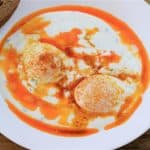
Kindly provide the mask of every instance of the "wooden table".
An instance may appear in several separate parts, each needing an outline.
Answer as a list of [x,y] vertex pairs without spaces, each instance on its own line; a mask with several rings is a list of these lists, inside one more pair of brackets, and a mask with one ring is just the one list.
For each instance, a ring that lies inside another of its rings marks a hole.
[[[150,150],[150,130],[138,139],[131,143],[126,146],[123,147],[117,150]],[[0,150],[27,150],[13,143],[6,138],[4,136],[0,135]]]

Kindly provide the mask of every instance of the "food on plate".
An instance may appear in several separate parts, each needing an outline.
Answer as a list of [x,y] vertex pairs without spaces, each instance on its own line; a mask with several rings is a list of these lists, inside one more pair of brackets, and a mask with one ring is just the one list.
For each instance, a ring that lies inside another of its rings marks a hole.
[[[39,82],[47,83],[50,82],[55,82],[60,80],[63,76],[62,64],[63,54],[61,57],[61,52],[55,47],[49,44],[44,44],[35,42],[26,46],[22,53],[21,59],[20,59],[21,61],[19,65],[22,69],[21,75],[22,74],[23,76],[23,73],[25,77],[31,80],[35,80],[35,79]],[[21,69],[20,70],[21,72]]]
[[115,112],[115,108],[118,104],[120,102],[124,101],[123,95],[124,91],[124,90],[120,85],[120,81],[118,81],[118,79],[111,76],[105,75],[95,75],[88,78],[87,78],[78,84],[75,90],[75,99],[79,106],[90,112],[100,113],[111,112]]
[[0,75],[3,83],[0,87],[2,96],[4,97],[9,108],[18,118],[30,125],[42,131],[61,136],[85,136],[96,133],[100,130],[107,130],[122,124],[129,118],[138,107],[142,101],[142,95],[148,86],[149,76],[149,65],[148,56],[142,43],[132,30],[122,21],[105,12],[92,7],[78,6],[59,6],[57,7],[47,8],[36,12],[24,18],[15,25],[5,36],[0,46],[1,51],[0,56]]

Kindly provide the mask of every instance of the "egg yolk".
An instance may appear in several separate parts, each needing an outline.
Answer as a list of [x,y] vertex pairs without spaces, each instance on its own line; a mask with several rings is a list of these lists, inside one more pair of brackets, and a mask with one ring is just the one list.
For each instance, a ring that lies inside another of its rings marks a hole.
[[34,79],[40,82],[40,83],[57,82],[61,78],[63,73],[62,68],[62,60],[60,56],[59,55],[59,50],[54,47],[50,45],[37,43],[35,45],[34,43],[29,46],[26,47],[21,58],[21,64],[23,67],[22,71],[28,79]]
[[76,103],[83,109],[89,112],[96,113],[106,113],[113,112],[117,103],[121,96],[123,92],[123,89],[118,85],[115,77],[113,77],[106,75],[94,75],[92,76],[87,78],[80,82],[76,88],[74,92],[74,95]]

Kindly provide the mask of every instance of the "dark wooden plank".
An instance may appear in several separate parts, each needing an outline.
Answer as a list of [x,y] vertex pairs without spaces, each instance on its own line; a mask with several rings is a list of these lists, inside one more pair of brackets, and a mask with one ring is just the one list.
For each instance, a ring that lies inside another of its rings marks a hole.
[[149,5],[150,4],[150,0],[145,0],[145,3],[146,1]]
[[19,146],[12,142],[2,135],[0,133],[0,150],[27,150]]
[[4,23],[5,25],[5,23],[11,16],[17,7],[20,1],[21,0],[0,0],[0,28]]
[[117,150],[150,150],[150,130],[147,132],[139,138],[131,143]]
[[[117,150],[150,150],[150,129],[149,131],[139,138],[133,142]],[[26,149],[21,147],[15,144],[6,138],[4,136],[0,135],[0,150],[28,150]]]

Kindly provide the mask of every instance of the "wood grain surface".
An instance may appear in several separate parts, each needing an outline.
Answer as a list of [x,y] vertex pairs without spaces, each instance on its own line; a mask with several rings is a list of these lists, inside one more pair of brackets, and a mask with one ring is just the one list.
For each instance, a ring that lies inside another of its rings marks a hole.
[[5,23],[11,16],[16,9],[20,1],[21,0],[0,0],[0,27],[5,24]]
[[[117,150],[150,150],[150,130],[147,132],[142,136],[136,140],[129,144]],[[0,134],[0,150],[28,150],[26,149],[21,147],[15,144]],[[61,150],[61,148],[59,149]]]

